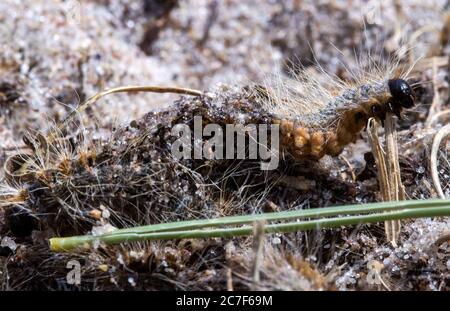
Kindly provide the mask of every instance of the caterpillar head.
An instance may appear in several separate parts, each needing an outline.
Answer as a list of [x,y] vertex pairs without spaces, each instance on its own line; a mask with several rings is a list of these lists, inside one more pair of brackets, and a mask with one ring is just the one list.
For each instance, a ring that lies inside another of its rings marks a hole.
[[388,112],[395,114],[400,119],[402,119],[401,114],[403,109],[413,108],[415,97],[412,89],[408,82],[402,79],[392,79],[387,82],[389,90],[388,92],[382,91],[383,95],[379,97],[375,95],[363,103],[364,108],[363,109],[365,113],[356,113],[354,123],[359,123],[362,119],[365,123],[369,117],[376,117],[383,124]]
[[390,110],[395,113],[403,108],[412,108],[414,105],[414,95],[413,91],[408,82],[402,79],[392,79],[388,81],[388,85],[390,92],[392,96],[390,103]]

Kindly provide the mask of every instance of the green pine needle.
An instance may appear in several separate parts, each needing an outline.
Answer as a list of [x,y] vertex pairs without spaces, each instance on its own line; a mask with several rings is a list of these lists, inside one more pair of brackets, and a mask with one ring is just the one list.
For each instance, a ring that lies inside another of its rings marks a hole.
[[114,232],[98,236],[89,235],[50,239],[50,249],[56,252],[67,251],[81,247],[88,248],[97,240],[106,244],[114,244],[147,240],[181,239],[186,238],[204,238],[245,236],[252,235],[254,230],[253,223],[260,221],[265,221],[264,232],[269,233],[282,233],[327,228],[335,228],[344,226],[373,223],[399,219],[444,216],[450,216],[450,200],[416,200],[410,201],[373,203],[361,205],[354,205],[291,211],[239,216],[233,216],[211,219],[184,221],[144,226],[115,230]]

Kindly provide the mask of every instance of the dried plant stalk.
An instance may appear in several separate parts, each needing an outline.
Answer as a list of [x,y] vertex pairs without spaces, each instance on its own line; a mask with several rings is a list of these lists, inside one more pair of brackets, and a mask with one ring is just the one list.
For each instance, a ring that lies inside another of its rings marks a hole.
[[[391,200],[397,201],[401,200],[405,200],[405,192],[401,180],[400,169],[398,157],[397,134],[395,127],[394,119],[392,114],[388,114],[385,121],[386,149],[386,155],[388,166],[389,188]],[[401,220],[393,220],[391,221],[385,222],[385,230],[389,241],[395,246],[401,230]]]
[[100,99],[110,94],[121,93],[144,92],[161,93],[168,93],[188,95],[199,96],[203,94],[201,91],[193,89],[181,87],[163,86],[122,86],[105,90],[98,93],[88,99],[79,106],[75,110],[71,112],[65,120],[60,123],[53,129],[49,132],[47,139],[49,143],[52,143],[54,139],[56,139],[61,132],[63,132],[68,124],[73,121],[74,118],[81,113],[88,107],[92,104],[96,102]]
[[255,229],[254,236],[254,252],[253,275],[253,288],[256,290],[260,281],[260,269],[261,261],[263,254],[264,236],[265,226],[265,222],[263,221],[259,221],[254,224]]
[[439,147],[446,136],[450,135],[450,124],[445,126],[437,132],[433,140],[432,148],[431,152],[430,161],[431,172],[433,183],[438,194],[440,198],[444,199],[446,198],[439,179],[438,167],[438,163],[437,159],[438,157]]
[[442,105],[439,91],[437,74],[438,76],[438,67],[437,58],[433,56],[432,60],[433,78],[432,83],[433,81],[433,89],[434,95],[432,103],[429,112],[426,122],[426,125],[429,126],[434,116],[435,115],[441,111],[441,107]]
[[[384,152],[378,137],[378,130],[379,126],[375,119],[371,119],[369,122],[369,135],[373,153],[376,161],[378,172],[381,193],[384,201],[394,201],[405,200],[405,192],[401,180],[399,163],[398,159],[397,138],[394,121],[392,114],[388,113],[385,122],[386,152]],[[397,246],[397,242],[401,229],[401,224],[400,220],[385,221],[385,231],[387,240],[390,241],[393,246]]]

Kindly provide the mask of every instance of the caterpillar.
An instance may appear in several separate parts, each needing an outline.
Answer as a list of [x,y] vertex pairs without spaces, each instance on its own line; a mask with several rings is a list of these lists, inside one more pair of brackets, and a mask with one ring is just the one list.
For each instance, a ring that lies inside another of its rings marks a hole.
[[348,82],[329,75],[319,67],[321,74],[316,78],[313,71],[291,69],[292,79],[276,77],[270,79],[263,87],[258,89],[264,107],[273,117],[274,121],[280,125],[281,143],[294,157],[300,159],[307,158],[317,160],[325,155],[338,156],[348,144],[355,141],[366,125],[369,118],[374,118],[383,123],[387,113],[393,113],[400,119],[403,110],[414,107],[415,96],[411,85],[407,82],[413,65],[409,68],[399,65],[399,61],[394,58],[375,64],[373,59],[369,58],[369,71],[361,68],[349,73],[353,76],[353,82]]
[[299,158],[305,158],[320,159],[325,155],[338,156],[347,144],[355,142],[359,133],[365,126],[369,118],[373,117],[383,122],[388,112],[393,113],[401,118],[402,109],[414,107],[414,96],[410,85],[404,79],[391,79],[375,84],[365,84],[356,89],[351,89],[338,96],[326,105],[323,110],[319,112],[322,117],[327,115],[328,119],[316,120],[316,115],[306,115],[292,119],[276,119],[275,122],[280,124],[282,138],[285,146],[288,146],[292,154]]

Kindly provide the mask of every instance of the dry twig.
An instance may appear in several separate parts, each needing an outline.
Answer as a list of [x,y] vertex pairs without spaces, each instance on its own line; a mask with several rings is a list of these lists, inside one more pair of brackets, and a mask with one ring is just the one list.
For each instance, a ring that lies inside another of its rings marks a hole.
[[[399,163],[398,159],[397,136],[395,129],[394,117],[388,113],[385,120],[386,154],[382,148],[378,136],[378,129],[379,127],[375,120],[371,119],[369,122],[369,136],[377,167],[379,174],[380,189],[384,201],[394,201],[405,200],[405,192],[401,180]],[[385,221],[385,228],[386,236],[393,246],[397,246],[397,242],[401,228],[401,224],[400,220]]]
[[434,137],[431,151],[430,160],[431,174],[434,186],[440,198],[445,199],[445,196],[441,185],[439,179],[438,167],[437,160],[438,156],[439,148],[442,142],[446,136],[450,135],[450,123],[439,130]]

